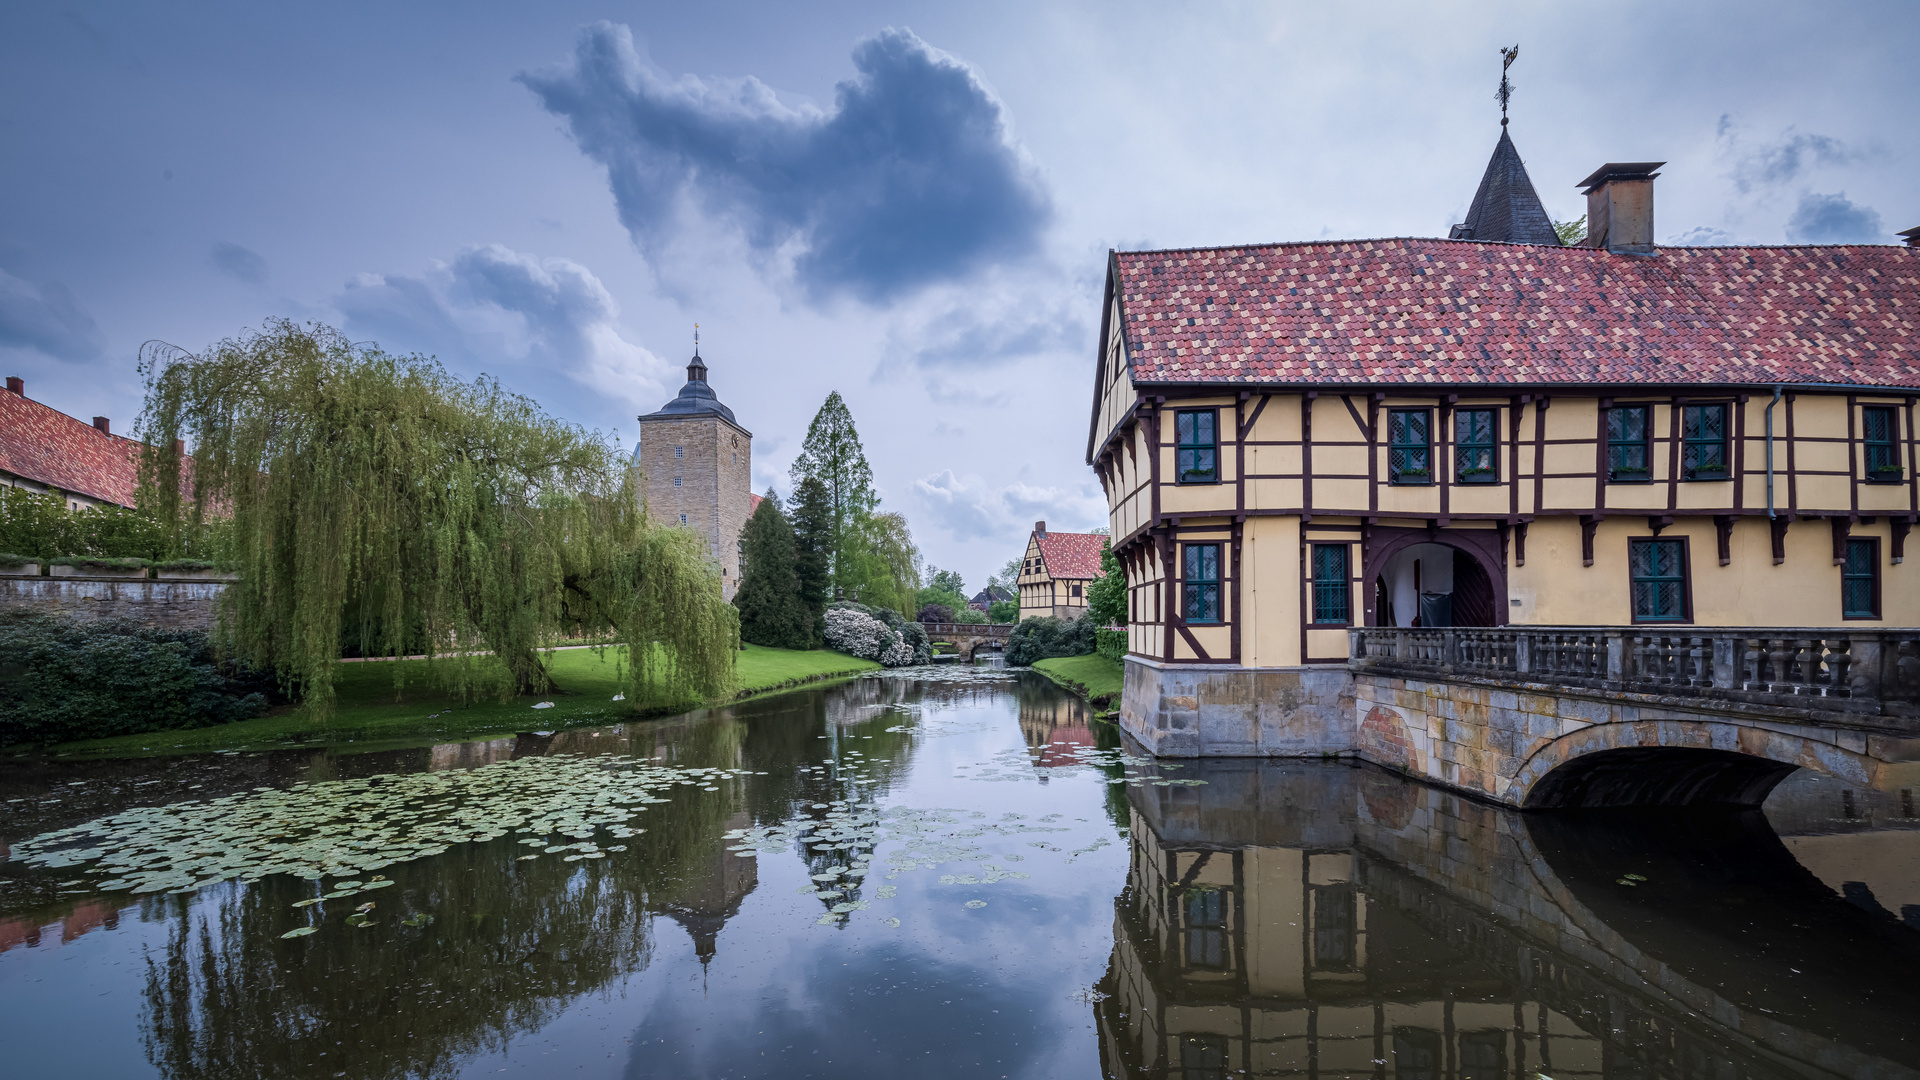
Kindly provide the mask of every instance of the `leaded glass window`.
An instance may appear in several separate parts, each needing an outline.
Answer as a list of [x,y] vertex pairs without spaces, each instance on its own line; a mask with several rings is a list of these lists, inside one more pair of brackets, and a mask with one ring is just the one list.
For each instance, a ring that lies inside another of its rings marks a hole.
[[1350,584],[1348,566],[1349,550],[1347,544],[1316,544],[1311,546],[1313,620],[1315,624],[1344,625],[1350,623]]
[[1495,430],[1497,411],[1490,409],[1473,409],[1456,412],[1456,480],[1461,483],[1492,483],[1498,480]]
[[1616,406],[1607,412],[1607,427],[1609,479],[1615,481],[1643,481],[1651,478],[1648,463],[1648,443],[1649,409],[1645,406]]
[[1183,619],[1189,623],[1215,623],[1220,621],[1219,585],[1219,568],[1220,544],[1188,544],[1183,547]]
[[1846,543],[1842,580],[1843,600],[1843,615],[1848,618],[1878,618],[1877,544],[1871,539],[1849,539]]
[[1880,482],[1897,482],[1903,479],[1904,470],[1899,462],[1896,441],[1897,423],[1893,407],[1869,406],[1863,409],[1863,418],[1866,474],[1868,480]]
[[1212,410],[1198,411],[1181,411],[1176,414],[1176,475],[1178,483],[1214,483],[1218,481],[1217,413]]
[[1682,423],[1682,478],[1689,480],[1721,480],[1727,478],[1727,406],[1723,404],[1683,406]]
[[1196,885],[1188,888],[1182,899],[1187,965],[1225,970],[1230,961],[1227,930],[1227,893],[1219,887]]
[[1428,410],[1399,409],[1389,411],[1389,469],[1391,482],[1397,484],[1427,484],[1432,482],[1431,414]]
[[1633,539],[1629,545],[1632,615],[1635,622],[1684,621],[1686,617],[1685,547],[1680,540]]

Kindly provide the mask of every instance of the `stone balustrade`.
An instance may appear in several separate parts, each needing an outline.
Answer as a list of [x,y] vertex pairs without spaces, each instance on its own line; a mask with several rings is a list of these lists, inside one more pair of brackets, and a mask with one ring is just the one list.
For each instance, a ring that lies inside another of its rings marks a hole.
[[1697,627],[1507,626],[1431,628],[1357,627],[1350,630],[1351,668],[1359,672],[1520,682],[1664,696],[1694,697],[1808,710],[1920,717],[1920,628]]

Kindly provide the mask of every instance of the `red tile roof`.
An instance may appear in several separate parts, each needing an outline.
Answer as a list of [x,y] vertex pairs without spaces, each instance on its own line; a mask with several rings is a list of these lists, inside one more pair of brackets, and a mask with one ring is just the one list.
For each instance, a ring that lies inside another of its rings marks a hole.
[[749,518],[758,510],[760,505],[764,500],[764,496],[756,494],[750,493]]
[[1135,383],[1747,384],[1836,384],[1920,389],[1920,249],[1870,245],[1771,247],[1663,248],[1652,258],[1589,249],[1412,238],[1117,253],[1114,261]]
[[1110,538],[1104,535],[1049,532],[1035,535],[1048,574],[1055,579],[1096,579],[1104,576],[1101,564],[1102,545]]
[[134,440],[101,432],[88,423],[12,392],[0,391],[0,469],[35,482],[129,508],[136,504],[137,476],[142,444]]

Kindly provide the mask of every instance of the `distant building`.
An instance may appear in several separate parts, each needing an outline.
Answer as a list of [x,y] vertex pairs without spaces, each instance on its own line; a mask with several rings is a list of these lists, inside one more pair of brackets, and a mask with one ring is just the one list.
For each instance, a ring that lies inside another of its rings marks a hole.
[[94,417],[90,424],[25,397],[23,379],[8,376],[5,393],[0,393],[0,485],[38,492],[59,491],[71,510],[103,505],[133,507],[137,501],[138,471],[143,443],[111,433],[108,417]]
[[1021,619],[1048,616],[1074,620],[1084,614],[1088,603],[1086,588],[1102,576],[1101,550],[1108,537],[1101,534],[1048,532],[1045,521],[1039,521],[1032,532],[1018,581]]
[[1014,600],[1014,594],[1005,588],[998,586],[988,586],[973,597],[969,602],[969,609],[979,611],[987,611],[993,603]]
[[688,380],[676,397],[655,413],[639,416],[640,434],[632,462],[649,515],[663,523],[699,530],[707,539],[710,553],[720,568],[724,598],[731,600],[738,588],[741,569],[740,538],[747,520],[761,499],[751,491],[751,433],[739,425],[730,409],[721,403],[707,381],[707,368],[697,351],[687,367]]

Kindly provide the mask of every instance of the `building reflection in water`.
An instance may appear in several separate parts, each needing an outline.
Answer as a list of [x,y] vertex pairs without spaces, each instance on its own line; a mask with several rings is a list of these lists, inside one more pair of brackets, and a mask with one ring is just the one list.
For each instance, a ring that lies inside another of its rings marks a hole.
[[[1300,763],[1190,762],[1207,786],[1130,789],[1131,864],[1126,889],[1116,901],[1115,949],[1095,1008],[1105,1074],[1118,1078],[1281,1076],[1434,1078],[1623,1077],[1915,1076],[1916,996],[1906,964],[1920,958],[1920,935],[1894,919],[1863,913],[1795,863],[1757,811],[1684,826],[1615,817],[1606,823],[1550,821],[1481,805],[1368,768]],[[1643,866],[1660,881],[1645,886],[1620,884],[1626,866]],[[1889,972],[1880,982],[1856,976],[1867,955]],[[1730,869],[1704,867],[1706,850],[1727,852]],[[1713,923],[1731,940],[1711,940]]]

